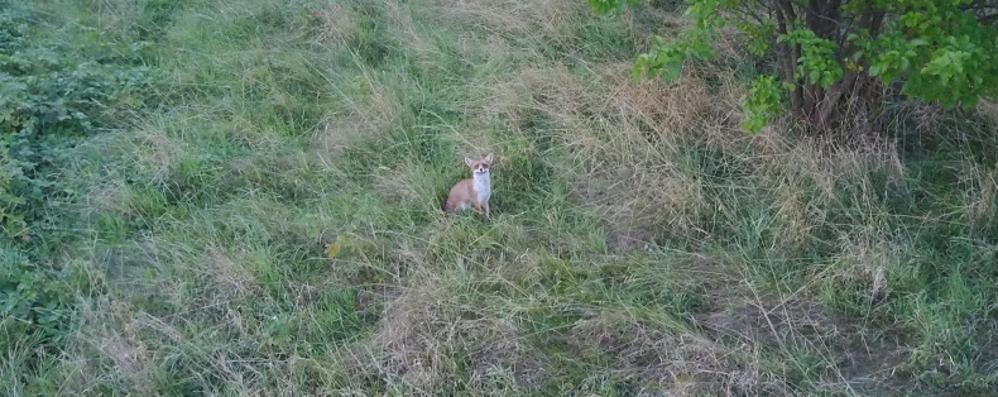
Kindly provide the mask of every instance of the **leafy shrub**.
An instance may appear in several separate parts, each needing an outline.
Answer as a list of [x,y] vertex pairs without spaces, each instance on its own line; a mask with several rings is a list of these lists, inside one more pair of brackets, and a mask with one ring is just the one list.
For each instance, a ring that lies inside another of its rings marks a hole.
[[[744,125],[754,133],[764,126],[762,115],[769,119],[778,115],[770,110],[789,99],[789,109],[796,119],[818,130],[836,127],[849,115],[843,110],[847,104],[861,104],[860,108],[876,115],[884,98],[881,87],[899,87],[903,94],[949,106],[973,107],[982,98],[994,98],[998,92],[998,8],[984,0],[903,1],[835,0],[803,1],[791,0],[743,1],[688,0],[688,13],[696,23],[672,41],[658,40],[648,53],[640,56],[635,65],[635,73],[676,78],[687,60],[712,57],[711,45],[725,28],[733,28],[745,37],[750,54],[775,61],[759,74],[777,78],[787,95],[755,95],[745,103],[746,111],[755,117]],[[639,0],[589,0],[591,7],[600,12],[616,11],[639,4]]]
[[68,318],[69,308],[75,296],[76,291],[65,287],[47,273],[39,270],[25,257],[12,251],[0,248],[0,304],[0,341],[0,351],[7,352],[20,340],[26,335],[46,343],[58,342],[65,333],[65,328],[69,325]]
[[49,213],[46,209],[54,199],[67,194],[68,187],[56,185],[59,169],[75,144],[84,138],[118,126],[129,117],[127,113],[145,106],[151,92],[152,76],[140,57],[141,44],[119,43],[94,31],[45,19],[50,17],[41,7],[0,0],[0,226],[4,239],[13,243],[0,246],[0,351],[6,352],[27,341],[40,348],[35,352],[58,347],[69,326],[78,290],[66,283],[72,278],[61,265],[48,269],[42,267],[45,261],[36,261],[30,245],[18,246],[17,241],[26,242],[41,232],[35,225]]
[[48,196],[60,192],[52,183],[52,174],[59,159],[79,138],[95,134],[120,122],[122,113],[143,106],[148,96],[151,81],[148,68],[142,65],[140,56],[141,44],[122,46],[105,40],[91,32],[78,35],[82,42],[72,43],[50,39],[40,32],[48,25],[36,12],[30,12],[12,4],[0,12],[0,154],[0,224],[8,237],[26,237],[29,224],[35,219]]

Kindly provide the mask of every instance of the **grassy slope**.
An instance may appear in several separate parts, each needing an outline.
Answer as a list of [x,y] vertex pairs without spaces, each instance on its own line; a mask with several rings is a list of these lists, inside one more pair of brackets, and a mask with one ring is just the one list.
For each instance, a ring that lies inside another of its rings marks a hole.
[[[70,204],[52,207],[62,225],[25,252],[58,274],[75,297],[64,337],[48,346],[28,335],[8,335],[0,376],[13,393],[270,394],[589,394],[847,394],[978,392],[996,388],[996,167],[994,126],[974,115],[962,122],[926,107],[897,126],[910,134],[844,146],[770,132],[751,138],[738,131],[737,103],[744,89],[736,72],[737,54],[724,44],[722,65],[695,70],[673,86],[628,81],[628,63],[654,25],[668,32],[675,17],[663,11],[646,19],[595,18],[577,1],[486,1],[291,1],[177,1],[103,2],[48,8],[52,21],[97,27],[112,41],[149,41],[147,60],[159,73],[159,106],[131,118],[131,127],[89,138],[66,162],[61,182],[78,192]],[[445,190],[464,174],[462,156],[497,152],[493,220],[443,216],[437,211]]]

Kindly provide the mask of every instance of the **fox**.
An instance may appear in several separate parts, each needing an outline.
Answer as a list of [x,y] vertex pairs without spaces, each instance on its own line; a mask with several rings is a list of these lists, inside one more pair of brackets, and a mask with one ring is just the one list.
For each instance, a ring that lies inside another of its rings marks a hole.
[[490,153],[483,159],[475,160],[465,157],[465,164],[472,170],[472,177],[461,181],[454,185],[450,191],[442,209],[445,213],[452,214],[472,208],[478,215],[483,215],[487,218],[491,217],[489,202],[492,193],[490,168],[494,160],[494,154]]

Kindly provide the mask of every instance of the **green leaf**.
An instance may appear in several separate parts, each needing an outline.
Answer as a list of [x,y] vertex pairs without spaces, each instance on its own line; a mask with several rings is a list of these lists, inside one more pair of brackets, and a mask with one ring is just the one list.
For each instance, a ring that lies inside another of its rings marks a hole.
[[782,113],[783,93],[786,92],[786,85],[778,84],[776,77],[767,75],[760,75],[753,82],[751,86],[747,97],[743,106],[746,116],[742,123],[742,127],[751,133],[756,134],[758,133],[775,118]]

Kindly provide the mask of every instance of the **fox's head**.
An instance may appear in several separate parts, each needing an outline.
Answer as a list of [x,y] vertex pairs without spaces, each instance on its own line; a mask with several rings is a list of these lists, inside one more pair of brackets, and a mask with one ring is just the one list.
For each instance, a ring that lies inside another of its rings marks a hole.
[[478,175],[488,175],[490,172],[490,168],[492,163],[494,159],[494,155],[490,153],[483,159],[478,160],[474,160],[470,158],[465,158],[465,164],[471,169],[473,174]]

